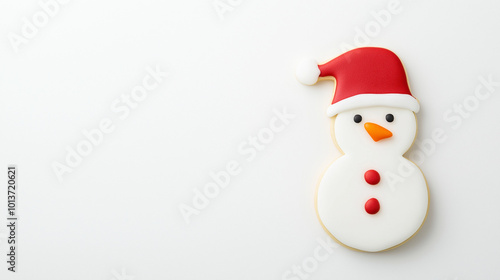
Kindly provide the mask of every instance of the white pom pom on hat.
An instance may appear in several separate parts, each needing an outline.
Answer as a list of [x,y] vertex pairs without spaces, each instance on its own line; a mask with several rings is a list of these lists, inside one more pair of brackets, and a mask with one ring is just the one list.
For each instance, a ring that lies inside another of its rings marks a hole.
[[320,74],[320,70],[316,61],[312,59],[304,59],[297,65],[296,72],[296,77],[299,82],[306,85],[314,85],[318,80]]

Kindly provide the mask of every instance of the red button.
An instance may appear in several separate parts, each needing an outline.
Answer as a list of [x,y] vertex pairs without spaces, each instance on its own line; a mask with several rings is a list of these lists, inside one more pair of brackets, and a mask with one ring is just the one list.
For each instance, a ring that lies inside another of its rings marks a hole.
[[365,204],[365,209],[368,214],[375,214],[380,210],[380,206],[379,201],[375,198],[370,198]]
[[374,170],[369,170],[365,172],[364,176],[365,180],[368,184],[375,185],[379,183],[380,181],[380,176],[378,172]]

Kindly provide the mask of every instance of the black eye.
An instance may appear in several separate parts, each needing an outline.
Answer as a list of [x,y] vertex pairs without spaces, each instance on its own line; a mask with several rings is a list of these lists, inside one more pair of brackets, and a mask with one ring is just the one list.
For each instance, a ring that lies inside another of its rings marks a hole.
[[353,119],[355,123],[359,123],[363,120],[362,119],[361,115],[357,114],[356,114]]
[[391,114],[387,114],[386,117],[386,121],[389,122],[393,122],[394,120],[394,116]]

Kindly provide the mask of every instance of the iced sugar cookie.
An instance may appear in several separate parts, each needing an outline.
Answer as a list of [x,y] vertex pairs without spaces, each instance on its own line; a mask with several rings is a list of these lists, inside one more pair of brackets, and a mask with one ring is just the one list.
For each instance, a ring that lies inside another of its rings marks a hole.
[[319,219],[323,227],[336,241],[350,248],[370,252],[384,251],[400,245],[409,239],[420,229],[426,218],[429,204],[429,195],[426,181],[422,172],[415,164],[402,156],[411,147],[416,136],[417,126],[416,114],[419,109],[419,103],[412,95],[409,88],[405,71],[400,59],[391,51],[383,48],[367,47],[349,51],[322,65],[318,65],[313,61],[305,61],[299,65],[296,75],[299,81],[308,85],[314,84],[320,79],[332,79],[335,83],[334,98],[327,110],[327,115],[332,118],[332,134],[337,146],[343,155],[329,166],[319,184],[316,197],[316,208]]

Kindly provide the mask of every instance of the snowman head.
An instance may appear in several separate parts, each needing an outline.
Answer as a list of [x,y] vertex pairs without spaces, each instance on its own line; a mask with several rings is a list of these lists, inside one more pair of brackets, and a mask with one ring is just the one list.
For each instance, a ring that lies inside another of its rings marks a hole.
[[416,116],[412,110],[394,107],[384,106],[375,106],[371,107],[364,107],[347,110],[339,113],[332,119],[333,123],[333,133],[335,141],[341,150],[346,154],[362,154],[368,156],[402,155],[409,149],[415,139],[417,128]]

